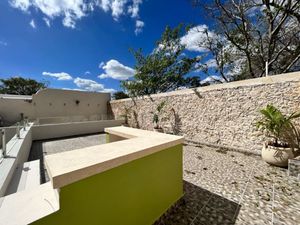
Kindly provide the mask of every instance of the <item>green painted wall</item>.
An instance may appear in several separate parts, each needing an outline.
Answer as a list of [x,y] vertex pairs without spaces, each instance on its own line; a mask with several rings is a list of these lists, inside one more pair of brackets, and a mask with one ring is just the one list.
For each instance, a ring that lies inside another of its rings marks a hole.
[[183,196],[182,163],[182,145],[178,145],[174,147],[169,148],[118,167],[93,176],[66,186],[60,189],[60,210],[34,223],[41,225],[105,225],[150,225],[157,219],[174,203]]

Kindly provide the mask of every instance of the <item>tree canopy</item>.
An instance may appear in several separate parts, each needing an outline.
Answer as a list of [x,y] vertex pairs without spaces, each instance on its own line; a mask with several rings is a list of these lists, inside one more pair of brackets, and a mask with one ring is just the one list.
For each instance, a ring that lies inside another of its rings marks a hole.
[[122,91],[118,91],[113,94],[113,99],[118,100],[118,99],[122,99],[129,98],[129,95]]
[[162,35],[160,40],[156,43],[155,48],[150,54],[146,55],[143,54],[141,49],[136,51],[132,50],[133,53],[136,60],[135,70],[136,72],[133,80],[128,80],[121,83],[122,87],[127,90],[130,96],[136,96],[147,95],[164,92],[175,90],[182,87],[196,87],[200,85],[200,81],[198,76],[190,76],[189,73],[194,70],[197,63],[200,59],[198,57],[192,58],[187,57],[183,52],[185,50],[185,46],[181,44],[180,39],[184,31],[182,25],[180,25],[173,29],[169,27],[166,28]]
[[6,94],[25,95],[31,95],[42,89],[47,87],[47,84],[43,82],[39,82],[35,80],[31,79],[27,79],[20,77],[10,77],[12,78],[4,79],[0,79],[0,93],[2,94]]
[[203,32],[206,37],[206,41],[198,42],[199,46],[208,49],[213,58],[215,66],[215,70],[221,78],[220,80],[227,81],[253,78],[265,76],[267,62],[269,74],[278,74],[300,70],[300,1],[296,0],[212,0],[213,3],[203,4],[199,1],[193,1],[194,5],[200,5],[207,15],[211,22],[211,31],[207,30]]

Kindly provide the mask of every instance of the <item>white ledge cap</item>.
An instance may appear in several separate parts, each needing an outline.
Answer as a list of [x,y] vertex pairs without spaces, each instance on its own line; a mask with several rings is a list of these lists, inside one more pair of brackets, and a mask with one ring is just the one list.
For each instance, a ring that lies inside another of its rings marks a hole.
[[162,150],[183,143],[184,137],[154,132],[120,126],[121,127],[106,128],[105,130],[107,133],[116,135],[128,139],[120,141],[74,150],[45,156],[45,164],[54,188],[60,188],[64,186],[102,172],[119,166]]

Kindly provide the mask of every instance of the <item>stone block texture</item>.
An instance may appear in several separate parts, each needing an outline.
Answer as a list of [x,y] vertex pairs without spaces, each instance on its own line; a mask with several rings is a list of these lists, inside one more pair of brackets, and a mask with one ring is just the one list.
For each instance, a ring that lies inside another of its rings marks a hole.
[[294,159],[290,159],[288,165],[288,172],[290,176],[294,176],[300,178],[300,160],[298,159],[299,160]]
[[160,118],[160,123],[166,133],[170,133],[184,136],[186,140],[204,144],[229,148],[259,154],[261,150],[264,138],[261,132],[257,130],[255,123],[261,117],[259,110],[263,108],[268,104],[272,104],[277,107],[285,113],[289,113],[300,110],[300,73],[285,74],[223,84],[212,85],[195,89],[187,89],[133,99],[114,100],[109,103],[111,113],[116,119],[121,118],[125,112],[125,108],[129,109],[129,125],[135,127],[143,129],[152,130],[154,125],[152,121],[156,106],[162,101],[166,101],[166,105]]

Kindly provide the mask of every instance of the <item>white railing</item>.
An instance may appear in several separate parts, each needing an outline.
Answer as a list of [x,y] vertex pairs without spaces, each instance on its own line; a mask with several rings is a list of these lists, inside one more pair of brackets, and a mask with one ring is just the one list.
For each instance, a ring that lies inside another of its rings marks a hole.
[[7,145],[10,140],[16,135],[16,138],[20,139],[20,131],[22,128],[25,132],[29,125],[28,122],[28,120],[23,120],[23,121],[16,123],[16,125],[9,127],[4,127],[0,129],[0,162],[6,157],[9,150]]

